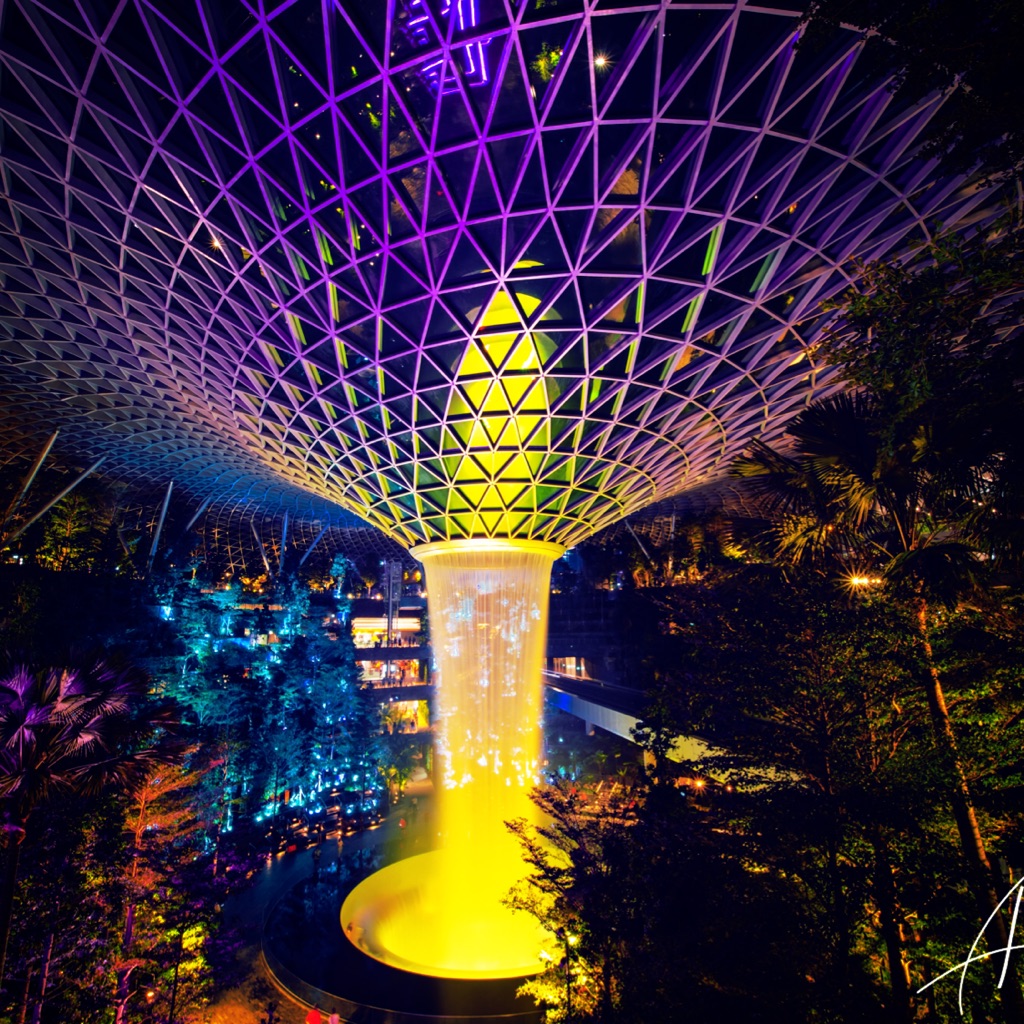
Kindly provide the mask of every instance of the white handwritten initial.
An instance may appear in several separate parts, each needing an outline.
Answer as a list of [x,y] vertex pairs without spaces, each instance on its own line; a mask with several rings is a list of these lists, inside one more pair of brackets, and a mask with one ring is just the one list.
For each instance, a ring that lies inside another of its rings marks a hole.
[[[969,965],[1000,954],[1004,955],[997,987],[1001,989],[1008,973],[1011,954],[1014,950],[1024,949],[1024,944],[1015,945],[1013,941],[1018,920],[1024,884],[1022,877],[1006,894],[986,921],[972,944],[967,959],[941,974],[916,991],[920,994],[933,985],[952,974],[960,971],[960,983],[958,987],[958,1006],[963,1016],[963,989]],[[1015,900],[1006,947],[975,954],[978,947],[984,939],[985,932],[1010,898],[1015,895]]]

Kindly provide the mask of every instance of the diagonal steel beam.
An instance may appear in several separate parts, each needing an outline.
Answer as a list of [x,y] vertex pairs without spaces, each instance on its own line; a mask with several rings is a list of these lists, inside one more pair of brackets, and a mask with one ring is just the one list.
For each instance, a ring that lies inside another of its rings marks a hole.
[[89,476],[106,460],[103,456],[81,474],[33,516],[6,538],[5,545],[9,545],[15,541],[30,527],[55,505],[72,491],[84,480]]
[[157,525],[154,534],[147,561],[146,576],[151,572],[168,508],[174,484],[173,479],[168,483]]
[[55,430],[46,443],[27,474],[0,524],[0,529],[4,526],[13,518],[32,485],[38,472],[49,453],[59,434],[59,430]]

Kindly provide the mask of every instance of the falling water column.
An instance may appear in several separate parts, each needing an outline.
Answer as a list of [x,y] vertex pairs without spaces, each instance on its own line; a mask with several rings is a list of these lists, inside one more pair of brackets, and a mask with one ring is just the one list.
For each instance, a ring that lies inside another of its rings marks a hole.
[[411,550],[426,570],[435,667],[435,823],[440,835],[440,851],[387,867],[356,888],[342,908],[343,927],[356,933],[361,947],[372,955],[411,971],[449,977],[510,977],[538,971],[542,938],[529,915],[514,915],[500,902],[525,872],[520,849],[503,824],[512,818],[536,818],[528,793],[537,782],[541,752],[542,672],[546,642],[551,565],[564,549],[546,542],[508,540],[461,540],[424,545]]
[[[412,550],[425,567],[429,597],[431,637],[437,671],[436,694],[435,788],[444,855],[442,878],[437,883],[450,894],[453,921],[459,923],[460,942],[494,942],[495,936],[480,933],[474,941],[468,929],[491,926],[477,907],[498,904],[511,885],[524,875],[520,849],[503,824],[508,819],[535,816],[528,794],[538,779],[541,752],[542,674],[546,645],[551,565],[564,549],[554,544],[527,541],[469,540],[426,545]],[[532,939],[526,952],[529,967],[536,969],[538,946]]]

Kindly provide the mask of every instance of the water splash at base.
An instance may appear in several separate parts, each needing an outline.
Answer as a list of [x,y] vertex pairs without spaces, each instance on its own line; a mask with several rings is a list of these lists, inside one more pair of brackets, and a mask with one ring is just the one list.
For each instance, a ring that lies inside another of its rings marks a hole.
[[445,978],[484,979],[519,977],[535,973],[541,969],[540,951],[545,947],[545,934],[532,917],[503,908],[498,892],[453,906],[445,900],[445,887],[435,883],[446,873],[442,852],[436,851],[402,860],[376,872],[353,889],[341,908],[341,925],[347,937],[366,954],[390,966],[416,973]]

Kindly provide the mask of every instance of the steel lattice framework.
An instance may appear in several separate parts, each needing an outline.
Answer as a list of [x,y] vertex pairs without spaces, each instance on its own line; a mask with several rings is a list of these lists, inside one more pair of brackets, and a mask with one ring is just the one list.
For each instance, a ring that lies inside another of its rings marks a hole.
[[321,513],[336,502],[407,544],[463,537],[517,537],[571,543],[641,506],[712,478],[754,435],[770,436],[834,380],[813,358],[821,301],[852,281],[853,262],[918,245],[935,221],[958,225],[978,216],[986,194],[939,177],[915,147],[938,101],[898,108],[883,83],[863,80],[853,32],[814,54],[798,47],[798,14],[755,3],[640,3],[630,0],[298,0],[277,4],[219,0],[7,1],[0,40],[0,280],[1,434],[16,448],[60,425],[66,445],[124,475],[177,480],[197,494],[247,495],[271,505],[305,490]]

